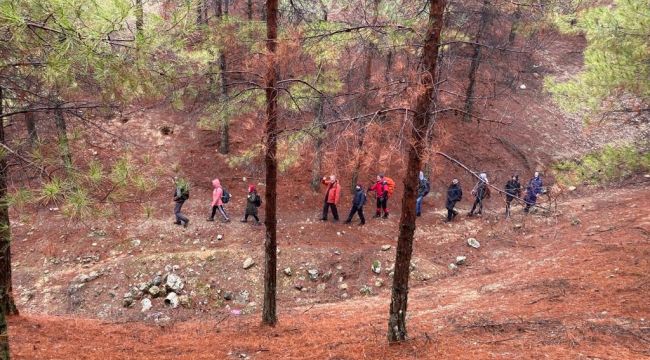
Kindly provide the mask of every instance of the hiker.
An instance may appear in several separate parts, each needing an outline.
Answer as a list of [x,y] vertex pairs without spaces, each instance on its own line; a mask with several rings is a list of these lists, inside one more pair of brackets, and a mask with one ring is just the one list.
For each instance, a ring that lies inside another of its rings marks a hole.
[[490,191],[488,185],[489,184],[487,176],[485,173],[479,173],[479,180],[473,189],[471,193],[475,196],[475,200],[471,210],[467,216],[473,216],[478,204],[478,210],[477,215],[481,215],[483,207],[483,200],[490,197]]
[[222,187],[219,179],[215,178],[212,182],[213,186],[212,200],[211,205],[211,216],[206,221],[213,221],[217,210],[220,212],[225,222],[229,222],[230,220],[227,215],[224,208],[224,203],[229,201],[230,196]]
[[458,179],[453,179],[451,185],[448,187],[447,194],[446,208],[448,212],[446,221],[450,222],[459,214],[454,208],[456,203],[462,200],[462,189],[459,183]]
[[430,186],[429,182],[425,177],[423,171],[419,171],[419,175],[418,196],[416,202],[416,216],[421,216],[421,208],[424,197],[428,194],[430,190]]
[[340,199],[340,192],[341,188],[338,180],[337,180],[335,175],[330,175],[329,180],[325,177],[322,178],[322,184],[326,185],[327,189],[325,194],[323,210],[321,221],[327,221],[329,208],[331,209],[335,222],[339,221],[338,211],[336,206]]
[[385,179],[384,174],[379,174],[376,178],[376,182],[373,186],[368,189],[368,191],[374,191],[376,195],[377,200],[376,201],[377,206],[375,216],[372,218],[379,218],[383,209],[383,218],[388,218],[389,212],[387,207],[387,203],[389,194],[388,183]]
[[528,183],[524,200],[526,205],[523,212],[528,213],[530,208],[536,204],[537,196],[543,192],[543,183],[541,178],[539,172],[535,172],[533,177]]
[[174,212],[176,221],[173,223],[177,225],[183,225],[186,229],[189,223],[189,219],[181,213],[181,209],[185,201],[189,199],[189,184],[185,181],[177,177],[173,177],[174,188],[173,199],[175,203]]
[[511,204],[512,200],[516,197],[521,197],[521,184],[519,183],[519,179],[518,175],[514,174],[511,178],[506,184],[504,188],[506,195],[506,203],[505,218],[509,217],[511,213],[510,208],[511,210]]
[[357,184],[355,188],[355,194],[350,212],[345,224],[350,224],[355,213],[358,213],[360,220],[359,225],[365,225],[365,220],[363,212],[363,207],[366,201],[366,195],[361,185]]
[[249,216],[252,216],[255,220],[255,225],[261,225],[258,216],[258,209],[261,205],[261,198],[257,192],[255,185],[248,185],[248,190],[246,207],[244,216],[240,222],[246,223]]

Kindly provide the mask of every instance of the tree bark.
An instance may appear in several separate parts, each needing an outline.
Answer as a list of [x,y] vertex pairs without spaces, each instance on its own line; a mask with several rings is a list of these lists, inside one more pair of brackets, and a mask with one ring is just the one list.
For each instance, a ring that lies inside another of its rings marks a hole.
[[[220,101],[224,103],[228,101],[227,70],[227,62],[226,58],[225,49],[220,51],[219,62],[220,71],[221,93],[221,97]],[[221,128],[221,138],[219,150],[221,154],[229,154],[229,130],[230,120],[224,117],[224,121]],[[228,15],[228,9],[226,6],[224,13],[226,15]]]
[[249,21],[253,20],[253,1],[251,0],[247,0],[247,17]]
[[418,173],[422,165],[422,161],[427,141],[426,136],[427,130],[432,119],[430,109],[435,93],[434,88],[436,80],[438,53],[438,46],[443,25],[443,17],[446,0],[429,0],[429,18],[427,32],[422,53],[423,74],[420,81],[424,90],[418,97],[414,108],[415,112],[413,119],[412,137],[408,152],[408,163],[405,177],[397,247],[396,251],[395,270],[392,288],[387,337],[389,342],[405,341],[407,337],[406,320],[410,268],[416,219],[414,207],[418,182]]
[[67,135],[67,129],[65,120],[62,109],[55,109],[55,123],[57,131],[59,147],[61,154],[64,166],[68,172],[72,169],[72,157],[69,145],[69,141]]
[[[0,359],[9,359],[9,346],[7,334],[7,325],[5,315],[12,314],[19,314],[13,298],[12,289],[11,256],[11,238],[9,212],[9,208],[6,200],[7,192],[7,173],[8,169],[5,155],[0,160]],[[0,121],[0,142],[5,145],[4,121]],[[0,87],[0,113],[3,113],[3,100],[2,87]]]
[[521,11],[520,6],[517,6],[513,14],[513,18],[510,31],[509,33],[508,42],[510,46],[513,44],[516,38],[516,34],[521,16]]
[[469,83],[466,92],[466,97],[463,120],[466,121],[471,121],[474,100],[474,96],[476,79],[476,75],[480,66],[482,46],[481,47],[480,42],[483,38],[489,20],[490,6],[490,0],[484,0],[480,18],[479,26],[476,37],[473,51],[473,55],[470,66],[468,78],[469,78]]
[[214,0],[213,3],[215,15],[215,17],[220,18],[222,17],[223,12],[222,5],[222,1],[220,0]]
[[38,136],[36,124],[35,115],[33,112],[27,112],[24,117],[25,121],[25,125],[27,130],[30,147],[34,147],[38,141]]
[[276,203],[277,193],[277,160],[276,156],[277,150],[278,124],[277,104],[278,90],[276,86],[278,77],[276,63],[276,58],[278,15],[278,0],[266,0],[267,24],[267,58],[266,90],[267,117],[265,133],[266,137],[265,165],[266,169],[266,187],[265,196],[266,202],[265,225],[266,229],[265,244],[265,266],[264,285],[265,283],[263,310],[263,323],[273,326],[277,323],[276,306],[277,247],[276,237],[277,233]]
[[322,166],[323,150],[323,146],[326,128],[323,117],[324,101],[324,96],[321,94],[316,106],[316,115],[314,119],[315,130],[317,131],[314,144],[314,158],[312,166],[312,172],[311,187],[313,191],[318,191],[320,187]]
[[135,22],[136,30],[136,34],[138,35],[142,35],[142,31],[144,23],[143,17],[144,17],[143,5],[142,0],[136,0],[135,3],[135,8],[136,24]]

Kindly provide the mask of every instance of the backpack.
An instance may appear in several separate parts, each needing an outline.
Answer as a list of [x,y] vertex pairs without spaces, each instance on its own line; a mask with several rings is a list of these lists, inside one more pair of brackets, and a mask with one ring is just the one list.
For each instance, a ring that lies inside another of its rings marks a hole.
[[257,194],[256,193],[254,201],[254,205],[257,207],[260,207],[262,203],[261,197]]
[[388,195],[390,197],[392,197],[393,194],[395,189],[395,182],[392,178],[386,177],[383,178],[383,179],[386,183]]
[[228,203],[231,197],[230,193],[224,188],[222,188],[222,194],[221,199],[224,204]]
[[181,200],[185,201],[189,199],[189,189],[188,189],[185,187],[177,187],[176,192],[176,197],[180,200]]

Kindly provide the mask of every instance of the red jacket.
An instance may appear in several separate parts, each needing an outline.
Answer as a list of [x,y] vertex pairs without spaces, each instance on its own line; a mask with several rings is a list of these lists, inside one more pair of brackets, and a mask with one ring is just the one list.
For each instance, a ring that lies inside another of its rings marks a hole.
[[388,191],[388,186],[384,184],[383,185],[383,180],[381,181],[377,181],[373,186],[369,188],[369,191],[375,191],[378,199],[384,196],[384,193]]
[[329,180],[322,180],[322,184],[327,185],[326,196],[326,202],[330,204],[338,204],[340,199],[340,194],[341,188],[339,183],[337,179],[333,182]]

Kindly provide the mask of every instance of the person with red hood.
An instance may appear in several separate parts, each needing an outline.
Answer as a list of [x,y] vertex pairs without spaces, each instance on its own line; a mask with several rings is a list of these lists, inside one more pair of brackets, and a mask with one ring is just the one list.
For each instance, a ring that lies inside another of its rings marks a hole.
[[242,222],[246,223],[249,216],[252,216],[255,220],[255,225],[259,225],[260,223],[258,216],[258,209],[261,205],[261,199],[256,190],[255,185],[250,184],[248,188],[247,202],[244,216],[241,221]]
[[319,220],[327,221],[328,214],[328,210],[331,208],[334,219],[334,221],[338,221],[339,219],[338,213],[336,205],[337,205],[340,199],[340,192],[341,188],[339,183],[335,176],[336,175],[330,175],[329,180],[324,176],[322,180],[322,184],[326,185],[327,189],[325,195],[323,211],[322,218]]
[[376,179],[376,183],[367,190],[370,191],[375,191],[377,200],[377,204],[376,213],[374,218],[379,218],[383,209],[383,218],[388,218],[389,212],[387,206],[388,196],[389,194],[387,181],[384,178],[384,174],[379,174]]
[[227,215],[223,206],[224,202],[223,203],[222,196],[224,195],[224,191],[222,187],[218,178],[215,178],[212,182],[213,186],[213,190],[211,206],[212,210],[211,215],[206,221],[213,221],[217,210],[220,212],[223,217],[225,222],[229,222],[230,220]]

